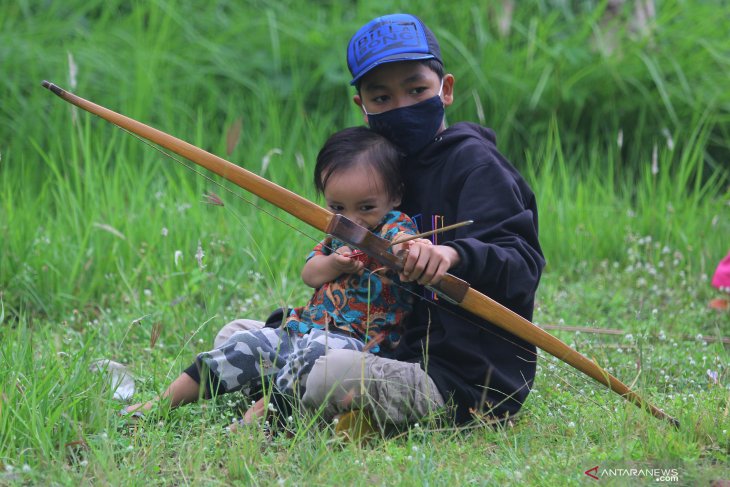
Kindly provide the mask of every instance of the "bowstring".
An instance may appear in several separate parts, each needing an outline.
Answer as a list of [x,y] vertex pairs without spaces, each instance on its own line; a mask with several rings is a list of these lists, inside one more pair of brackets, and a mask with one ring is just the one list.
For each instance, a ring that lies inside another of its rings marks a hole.
[[[326,248],[331,252],[335,252],[335,249],[297,227],[270,211],[199,170],[153,144],[144,138],[122,127],[114,126],[131,135],[143,143],[164,155],[190,171],[224,190],[303,236]],[[534,362],[537,363],[539,346],[534,351],[494,331],[469,317],[443,306],[436,301],[429,299],[421,293],[413,290],[392,279],[393,284],[402,290],[420,300],[425,301],[446,312],[461,319],[477,328],[501,339],[522,350],[534,358]],[[593,384],[588,378],[573,367],[568,367],[567,371],[575,377],[587,383]],[[577,391],[576,387],[565,381],[558,374],[547,369],[547,375],[552,374],[559,378],[568,387]],[[550,354],[546,354],[542,357],[559,365],[563,362]],[[611,410],[588,397],[580,395],[585,399],[613,414]],[[364,267],[369,283],[370,277],[376,272]],[[522,360],[530,362],[527,358],[517,356]],[[510,331],[502,330],[508,333]]]

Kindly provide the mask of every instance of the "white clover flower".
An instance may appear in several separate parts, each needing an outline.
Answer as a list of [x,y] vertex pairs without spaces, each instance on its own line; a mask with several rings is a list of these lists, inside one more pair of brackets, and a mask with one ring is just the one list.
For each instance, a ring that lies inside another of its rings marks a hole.
[[131,445],[130,445],[125,449],[128,451],[133,451],[134,449],[135,448]]
[[205,255],[205,252],[203,251],[201,242],[199,239],[198,244],[198,245],[195,256],[196,261],[197,259],[198,265],[201,270],[205,268],[205,266],[202,261]]
[[575,423],[571,421],[572,422],[569,422],[567,426],[570,428],[575,428],[576,424]]
[[334,418],[332,422],[333,425],[337,425],[339,422],[339,418]]
[[164,226],[161,230],[161,234],[163,237],[167,237],[169,232],[168,233],[168,229],[165,227]]
[[417,452],[418,450],[418,446],[416,445],[414,445],[411,447],[412,451]]
[[717,371],[713,371],[709,369],[707,369],[706,372],[711,381],[715,384],[718,384],[718,379],[719,375]]
[[272,412],[276,412],[277,410],[275,406],[272,402],[269,402],[267,406],[267,409]]

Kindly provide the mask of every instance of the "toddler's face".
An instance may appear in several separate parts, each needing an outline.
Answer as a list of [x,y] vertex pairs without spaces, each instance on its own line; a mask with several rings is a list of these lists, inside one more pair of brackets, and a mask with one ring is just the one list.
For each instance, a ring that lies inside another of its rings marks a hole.
[[369,164],[358,164],[353,167],[343,171],[333,173],[328,177],[324,192],[327,207],[334,213],[341,214],[356,223],[369,229],[374,228],[387,212],[400,204],[400,198],[393,198],[385,190],[385,185],[380,174],[373,170]]

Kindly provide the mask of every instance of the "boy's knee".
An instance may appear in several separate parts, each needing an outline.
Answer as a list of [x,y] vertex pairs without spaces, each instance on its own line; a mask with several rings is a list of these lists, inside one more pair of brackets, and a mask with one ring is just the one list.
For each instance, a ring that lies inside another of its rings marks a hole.
[[343,388],[342,383],[347,382],[354,378],[359,379],[362,372],[362,364],[366,354],[353,350],[338,349],[330,351],[316,360],[307,378],[303,402],[307,407],[316,408],[326,402],[330,394],[337,396],[337,392]]
[[218,348],[226,342],[231,336],[237,332],[242,331],[258,330],[264,327],[264,323],[259,321],[248,319],[238,319],[228,323],[221,328],[214,340],[214,348]]

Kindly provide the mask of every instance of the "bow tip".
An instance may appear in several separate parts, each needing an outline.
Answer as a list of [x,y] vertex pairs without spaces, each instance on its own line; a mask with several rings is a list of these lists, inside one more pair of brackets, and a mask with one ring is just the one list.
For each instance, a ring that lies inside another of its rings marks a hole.
[[63,92],[63,89],[62,89],[53,83],[50,82],[46,80],[42,80],[42,87],[49,89],[51,91],[55,94],[60,96]]

